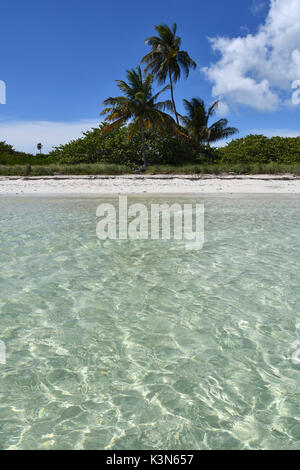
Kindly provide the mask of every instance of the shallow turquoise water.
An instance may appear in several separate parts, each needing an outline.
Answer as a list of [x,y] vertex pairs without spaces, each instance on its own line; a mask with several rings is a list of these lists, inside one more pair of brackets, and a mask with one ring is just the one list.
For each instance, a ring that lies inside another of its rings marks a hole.
[[186,251],[179,242],[147,241],[108,241],[102,244],[97,240],[95,211],[101,199],[0,198],[0,339],[6,343],[7,365],[0,365],[0,449],[294,449],[300,446],[300,367],[291,360],[293,342],[300,339],[300,290],[299,283],[300,261],[300,198],[296,196],[221,196],[203,198],[197,202],[205,202],[205,245],[201,251]]

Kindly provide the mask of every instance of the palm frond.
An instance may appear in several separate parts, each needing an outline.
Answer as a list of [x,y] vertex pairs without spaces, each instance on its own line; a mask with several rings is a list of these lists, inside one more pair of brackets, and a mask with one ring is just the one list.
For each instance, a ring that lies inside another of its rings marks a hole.
[[165,91],[169,89],[169,85],[165,86],[154,95],[152,90],[153,82],[153,75],[149,74],[143,75],[140,66],[137,69],[127,70],[127,81],[122,80],[118,80],[117,84],[124,94],[123,96],[111,97],[107,98],[103,103],[105,107],[100,114],[105,116],[104,132],[117,128],[129,122],[128,130],[130,138],[137,132],[141,125],[143,129],[149,129],[154,126],[160,129],[164,127],[174,131],[175,126],[175,122],[171,116],[164,111],[173,111],[173,106],[171,100],[157,101],[158,97]]
[[107,124],[102,130],[103,134],[104,133],[117,129],[126,123],[126,120],[123,118],[121,118],[117,120],[110,124]]
[[181,121],[187,134],[194,140],[196,144],[200,144],[202,142],[214,142],[228,137],[238,132],[237,128],[231,127],[227,127],[228,123],[228,120],[224,118],[220,119],[208,127],[208,122],[211,116],[214,114],[218,104],[218,101],[214,102],[207,111],[203,100],[199,98],[193,98],[189,101],[184,99],[184,107],[186,111],[186,116],[181,116]]
[[208,117],[208,118],[215,114],[215,113],[217,109],[219,104],[219,100],[215,101],[209,108],[207,113]]
[[181,38],[177,34],[177,24],[174,23],[171,29],[167,24],[156,25],[155,29],[159,36],[150,36],[145,41],[146,44],[151,47],[151,51],[142,58],[141,63],[147,64],[145,72],[151,71],[156,77],[160,84],[164,82],[170,73],[175,83],[179,80],[182,70],[187,78],[190,68],[195,68],[196,64],[190,57],[186,51],[181,51]]

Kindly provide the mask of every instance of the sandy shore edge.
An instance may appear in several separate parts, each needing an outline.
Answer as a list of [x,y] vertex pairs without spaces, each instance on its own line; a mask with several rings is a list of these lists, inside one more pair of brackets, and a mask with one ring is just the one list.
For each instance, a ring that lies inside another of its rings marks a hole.
[[232,194],[239,193],[300,194],[300,177],[289,174],[283,175],[123,175],[119,176],[111,175],[87,176],[73,175],[42,176],[34,177],[0,176],[0,196],[15,195],[19,196],[32,195],[36,196],[43,195],[93,195],[126,194],[185,194],[222,193]]

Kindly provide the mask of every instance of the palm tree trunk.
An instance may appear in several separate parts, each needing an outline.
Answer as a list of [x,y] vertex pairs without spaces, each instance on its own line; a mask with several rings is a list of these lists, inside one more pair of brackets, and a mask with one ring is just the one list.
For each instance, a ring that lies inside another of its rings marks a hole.
[[171,73],[170,69],[169,72],[170,87],[171,91],[171,98],[173,106],[176,119],[177,125],[179,125],[179,121],[177,112],[175,104],[174,96],[173,85]]
[[146,171],[147,167],[146,151],[145,144],[145,139],[144,124],[141,120],[140,123],[140,125],[142,141],[142,148],[143,154],[144,168]]

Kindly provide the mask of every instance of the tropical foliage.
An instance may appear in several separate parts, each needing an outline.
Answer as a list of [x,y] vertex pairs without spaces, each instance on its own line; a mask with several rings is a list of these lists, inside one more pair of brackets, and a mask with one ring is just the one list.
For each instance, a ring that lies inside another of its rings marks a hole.
[[5,141],[0,141],[0,155],[2,154],[13,155],[15,152],[12,145],[7,144]]
[[189,101],[185,99],[184,101],[184,105],[186,112],[186,116],[181,116],[181,119],[186,135],[198,146],[206,142],[207,144],[222,140],[239,132],[235,127],[228,127],[228,120],[223,118],[210,125],[209,124],[210,118],[215,114],[219,101],[215,101],[207,110],[204,101],[199,98],[194,98]]
[[176,117],[176,121],[179,126],[179,121],[174,98],[174,84],[181,78],[181,72],[184,72],[186,78],[188,78],[190,69],[196,69],[196,63],[192,60],[187,51],[181,50],[181,38],[177,34],[177,25],[175,22],[172,28],[165,24],[154,26],[159,36],[152,36],[146,39],[145,43],[151,47],[151,51],[146,55],[143,58],[141,62],[147,64],[145,72],[151,71],[155,76],[160,84],[164,84],[168,78],[170,84],[171,98],[173,106],[173,110]]
[[154,78],[152,74],[143,75],[140,66],[137,69],[127,70],[127,82],[121,80],[117,80],[118,87],[123,92],[123,96],[111,97],[107,98],[104,102],[105,108],[100,114],[106,116],[105,121],[109,123],[103,130],[104,133],[111,130],[118,128],[129,122],[128,129],[128,138],[130,139],[139,131],[141,135],[144,169],[147,167],[145,137],[145,131],[154,128],[171,130],[173,126],[173,118],[163,111],[172,109],[172,105],[169,100],[161,101],[156,101],[161,94],[170,87],[166,86],[161,90],[153,95],[153,82]]
[[[199,173],[214,174],[231,172],[236,174],[281,173],[300,174],[300,138],[285,138],[277,137],[269,138],[259,135],[251,135],[241,139],[234,140],[222,148],[202,147],[200,151],[192,146],[190,141],[178,139],[171,136],[162,134],[154,128],[146,132],[146,144],[149,163],[148,172],[155,174],[164,173],[175,174],[195,174]],[[0,175],[37,175],[74,174],[115,174],[130,173],[138,167],[142,158],[141,138],[139,133],[128,140],[128,129],[124,127],[105,133],[105,135],[100,127],[85,133],[83,137],[57,148],[48,156],[35,156],[28,154],[20,154],[16,152],[12,154],[0,153]]]
[[[217,148],[206,146],[197,147],[189,140],[178,139],[173,136],[154,129],[145,132],[145,144],[150,165],[172,164],[176,165],[197,162],[205,164],[216,163],[220,164],[224,163],[228,164],[269,163],[276,162],[285,164],[300,163],[300,137],[292,138],[273,137],[269,138],[259,135],[252,135],[231,141],[225,147]],[[132,168],[137,168],[142,159],[142,151],[141,136],[139,132],[128,141],[128,128],[124,127],[106,133],[102,133],[102,125],[100,127],[84,133],[83,137],[57,148],[51,153],[51,157],[63,164],[94,163],[109,163],[126,165]]]
[[[129,139],[128,137],[129,131],[128,127],[123,127],[105,132],[102,131],[106,124],[102,124],[97,128],[85,132],[83,137],[72,141],[65,145],[56,148],[51,154],[55,159],[63,164],[94,163],[101,162],[126,165],[132,168],[138,168],[143,158],[143,148],[140,130]],[[144,140],[145,147],[149,164],[178,164],[182,162],[191,161],[195,160],[196,156],[199,152],[190,142],[184,142],[168,132],[162,132],[162,129],[152,128],[145,131]]]
[[221,161],[226,162],[241,162],[250,163],[257,162],[261,163],[276,162],[287,164],[300,162],[300,136],[295,138],[287,137],[273,137],[269,138],[263,135],[248,135],[248,136],[238,139],[232,141],[222,148],[219,151]]
[[47,164],[47,156],[41,154],[37,156],[23,152],[16,151],[13,146],[6,143],[3,140],[0,144],[0,165],[4,165],[27,164]]

